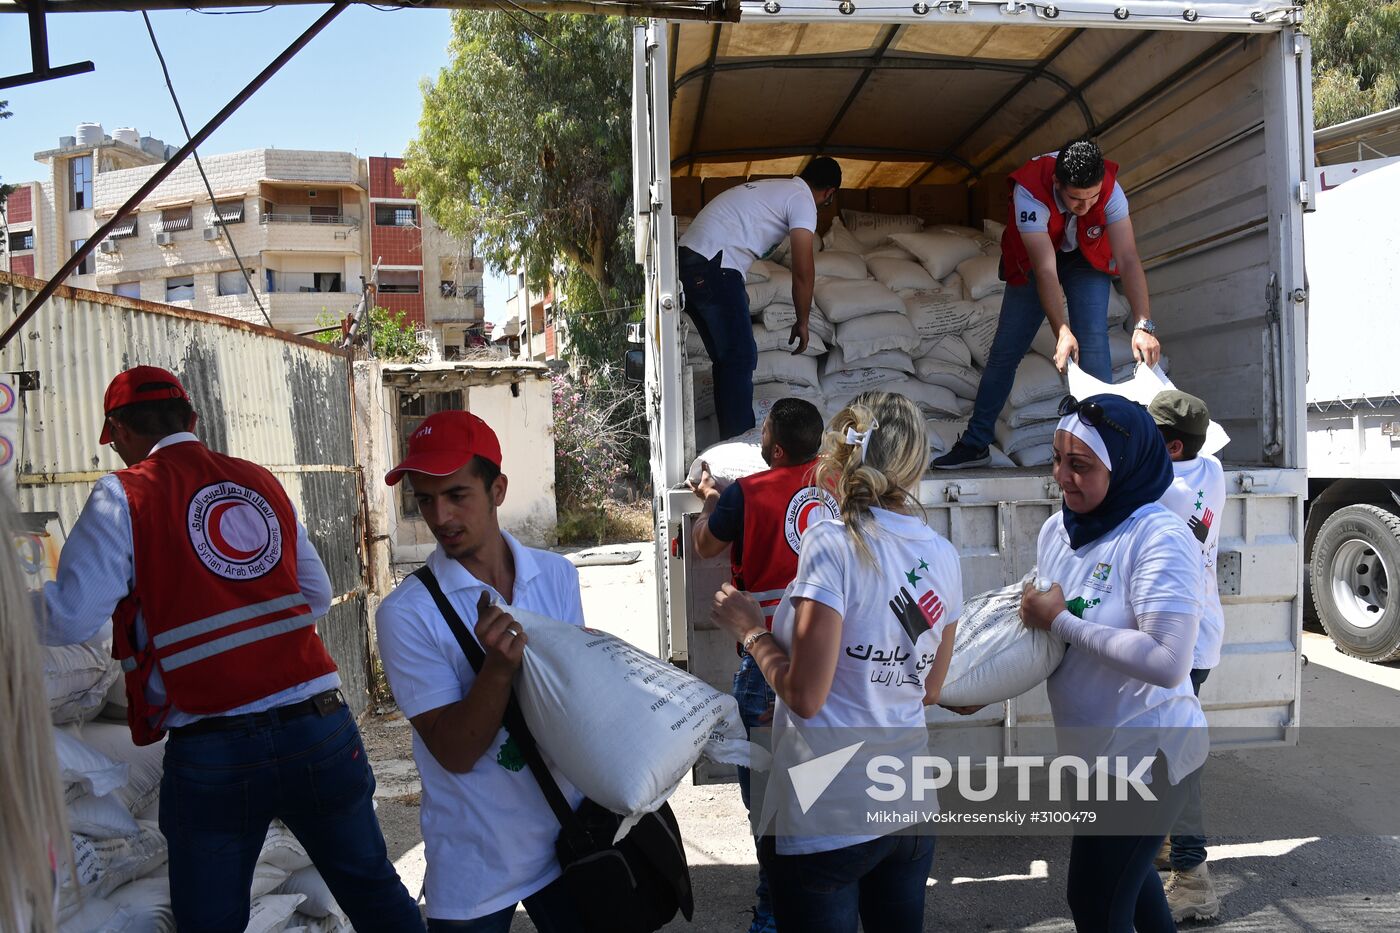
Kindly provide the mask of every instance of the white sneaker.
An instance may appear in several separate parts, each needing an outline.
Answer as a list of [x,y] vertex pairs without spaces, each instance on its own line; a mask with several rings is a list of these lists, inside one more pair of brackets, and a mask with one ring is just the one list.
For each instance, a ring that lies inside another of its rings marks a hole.
[[1186,920],[1211,920],[1218,916],[1221,904],[1208,871],[1206,864],[1202,863],[1194,868],[1184,871],[1172,871],[1165,885],[1166,897],[1174,919],[1178,922]]

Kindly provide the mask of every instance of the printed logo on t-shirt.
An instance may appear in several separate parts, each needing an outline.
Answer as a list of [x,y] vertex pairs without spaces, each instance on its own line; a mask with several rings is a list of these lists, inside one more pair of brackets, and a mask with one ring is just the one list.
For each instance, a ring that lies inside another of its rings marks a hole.
[[500,766],[511,772],[518,772],[524,768],[526,764],[523,754],[513,736],[508,736],[499,748],[496,760]]
[[1085,618],[1085,614],[1088,610],[1098,606],[1101,602],[1101,598],[1095,598],[1091,600],[1085,598],[1081,596],[1067,601],[1067,608],[1072,614],[1081,619]]
[[1188,521],[1188,525],[1196,538],[1201,544],[1206,544],[1215,516],[1212,509],[1206,508],[1199,518],[1193,515]]
[[785,513],[784,531],[787,542],[794,553],[800,553],[800,540],[802,536],[811,525],[823,520],[835,518],[839,515],[839,509],[833,496],[825,490],[814,486],[807,486],[798,490],[790,500]]
[[276,514],[268,501],[256,491],[232,482],[220,482],[203,487],[194,494],[187,509],[187,530],[196,555],[207,568],[221,577],[238,580],[254,579],[267,574],[277,566],[282,554],[282,530]]
[[1101,562],[1096,564],[1085,584],[1087,588],[1104,593],[1111,593],[1113,588],[1109,581],[1112,573],[1112,568],[1111,564]]

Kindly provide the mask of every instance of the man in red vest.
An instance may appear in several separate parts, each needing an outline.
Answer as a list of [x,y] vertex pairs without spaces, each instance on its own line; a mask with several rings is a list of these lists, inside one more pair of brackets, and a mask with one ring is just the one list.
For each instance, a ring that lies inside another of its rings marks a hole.
[[950,452],[932,461],[933,469],[955,469],[987,465],[997,419],[1010,394],[1017,371],[1043,321],[1047,321],[1056,337],[1055,365],[1062,373],[1072,357],[1085,372],[1107,383],[1113,380],[1107,328],[1107,308],[1112,276],[1119,275],[1132,312],[1132,342],[1135,359],[1154,366],[1161,354],[1151,316],[1146,280],[1136,246],[1126,197],[1117,181],[1118,165],[1105,159],[1095,142],[1078,139],[1058,151],[1035,157],[1010,175],[1009,217],[1002,240],[1002,275],[1006,283],[996,335],[983,373],[969,426]]
[[106,389],[101,443],[110,444],[128,467],[99,479],[64,547],[55,582],[47,584],[41,636],[47,645],[84,642],[112,619],[113,652],[125,674],[129,724],[136,745],[149,745],[168,735],[158,822],[168,842],[172,907],[178,929],[240,933],[248,924],[253,871],[272,819],[279,818],[297,835],[345,913],[359,930],[424,931],[421,914],[391,865],[372,803],[374,780],[354,719],[341,697],[337,670],[314,625],[330,606],[331,582],[283,488],[266,468],[210,450],[192,433],[197,416],[179,379],[163,368],[139,366],[119,374]]
[[[761,605],[768,628],[784,592],[796,576],[801,537],[807,528],[819,521],[838,517],[839,508],[830,493],[813,485],[814,460],[820,448],[824,424],[820,412],[810,403],[794,397],[775,402],[761,430],[761,454],[771,469],[742,478],[720,491],[705,464],[700,483],[691,488],[705,503],[693,530],[693,549],[702,558],[711,558],[730,550],[732,584],[752,596]],[[745,726],[751,729],[770,719],[775,696],[751,656],[741,649],[740,666],[732,685]],[[769,933],[775,929],[764,873],[760,867],[753,922],[749,933]],[[747,808],[750,800],[749,769],[738,768],[741,795]]]

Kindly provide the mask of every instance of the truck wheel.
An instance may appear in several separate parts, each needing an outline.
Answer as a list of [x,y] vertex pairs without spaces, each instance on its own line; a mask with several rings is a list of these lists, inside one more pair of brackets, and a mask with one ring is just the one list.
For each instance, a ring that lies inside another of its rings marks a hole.
[[1314,541],[1311,566],[1311,590],[1318,614],[1325,631],[1343,653],[1362,660],[1382,663],[1400,656],[1400,517],[1378,506],[1363,504],[1344,507],[1327,518]]

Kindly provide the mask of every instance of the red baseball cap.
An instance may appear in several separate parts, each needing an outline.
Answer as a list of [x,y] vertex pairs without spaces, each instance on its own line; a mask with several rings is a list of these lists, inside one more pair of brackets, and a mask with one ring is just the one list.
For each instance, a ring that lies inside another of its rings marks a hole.
[[[118,374],[109,384],[104,397],[104,414],[109,415],[115,410],[134,403],[175,399],[189,400],[189,396],[176,376],[167,370],[153,366],[138,366]],[[111,441],[108,423],[104,420],[99,443],[106,444]],[[159,384],[155,387],[141,388],[153,384]]]
[[475,456],[481,456],[500,468],[502,456],[498,439],[494,431],[480,418],[466,411],[454,410],[434,414],[425,419],[408,439],[408,456],[385,476],[386,484],[392,486],[398,483],[406,472],[418,472],[436,476],[450,475],[463,467]]

